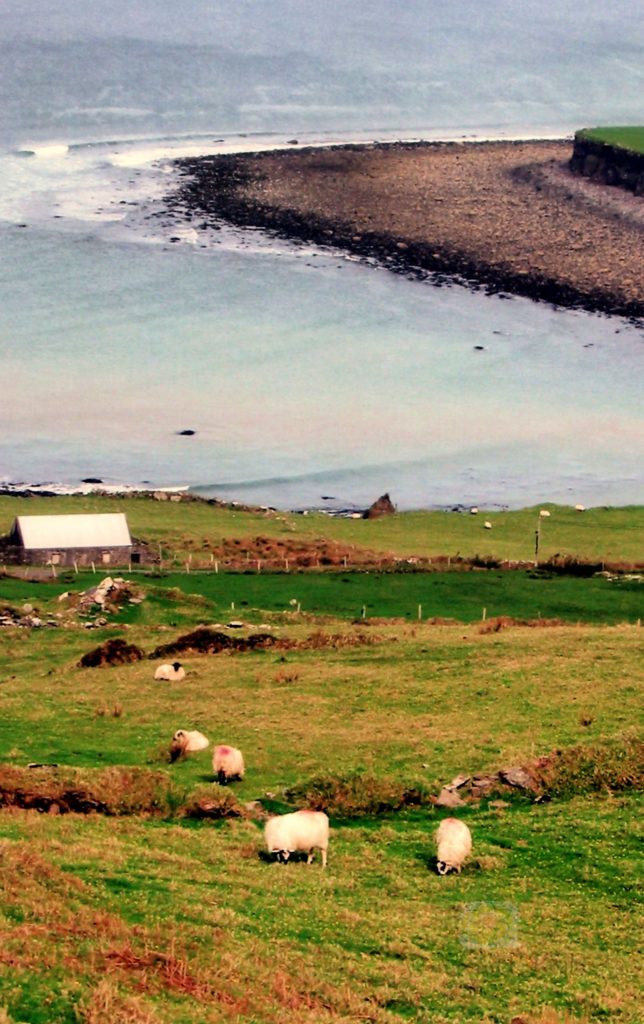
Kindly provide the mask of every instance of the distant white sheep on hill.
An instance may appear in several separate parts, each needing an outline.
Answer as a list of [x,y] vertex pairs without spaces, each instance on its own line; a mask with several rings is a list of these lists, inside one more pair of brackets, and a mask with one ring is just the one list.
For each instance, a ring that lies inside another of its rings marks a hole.
[[268,852],[276,854],[279,862],[286,863],[293,852],[306,852],[308,865],[312,862],[315,849],[321,850],[322,866],[326,868],[329,836],[329,819],[324,812],[304,809],[296,812],[274,817],[267,822],[265,828],[265,839]]
[[243,756],[239,749],[226,745],[219,745],[215,747],[213,757],[213,768],[219,784],[224,785],[233,780],[238,779],[243,780],[245,770]]
[[458,819],[449,816],[442,821],[436,833],[437,849],[437,869],[439,874],[445,875],[452,869],[460,873],[463,864],[471,852],[472,846],[472,838],[468,826]]
[[185,678],[186,673],[180,662],[175,662],[171,664],[163,664],[157,667],[154,674],[154,679],[175,682],[181,681]]

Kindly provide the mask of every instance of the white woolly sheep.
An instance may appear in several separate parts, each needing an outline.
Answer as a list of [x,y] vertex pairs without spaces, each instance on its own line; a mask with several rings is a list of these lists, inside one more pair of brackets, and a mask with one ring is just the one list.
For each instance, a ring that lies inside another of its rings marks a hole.
[[175,682],[183,680],[186,675],[185,671],[180,662],[175,662],[171,664],[162,664],[155,669],[154,679]]
[[436,833],[437,849],[437,870],[440,875],[444,875],[453,870],[460,873],[463,864],[471,852],[472,846],[472,838],[468,826],[458,819],[449,816],[442,821]]
[[326,868],[329,836],[329,819],[324,812],[304,809],[296,812],[274,817],[267,822],[265,828],[265,839],[268,852],[276,854],[279,862],[286,863],[293,852],[307,852],[307,865],[312,862],[315,848],[321,851],[322,866]]
[[209,741],[207,737],[200,732],[195,730],[191,731],[181,729],[174,733],[170,749],[170,757],[172,762],[185,755],[206,749],[209,745]]
[[219,784],[224,785],[231,781],[236,779],[243,780],[245,770],[243,756],[239,749],[226,745],[219,745],[215,747],[213,757],[213,768]]

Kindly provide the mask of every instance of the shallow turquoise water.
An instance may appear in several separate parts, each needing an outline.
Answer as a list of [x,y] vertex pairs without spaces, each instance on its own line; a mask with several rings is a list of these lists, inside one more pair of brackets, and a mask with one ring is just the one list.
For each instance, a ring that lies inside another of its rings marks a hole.
[[[644,77],[644,36],[625,10],[608,18],[599,3],[590,3],[583,28],[571,7],[546,3],[516,26],[509,2],[440,9],[410,0],[392,13],[391,4],[328,4],[311,17],[296,0],[280,0],[269,8],[242,2],[231,19],[227,5],[188,2],[182,22],[168,3],[111,4],[109,18],[100,19],[100,8],[39,2],[31,11],[10,0],[0,13],[6,51],[0,74],[7,101],[0,116],[0,359],[0,480],[75,482],[86,476],[129,482],[189,483],[226,497],[276,504],[319,504],[323,494],[360,505],[388,489],[401,507],[461,502],[520,504],[546,499],[618,504],[643,500],[642,333],[622,321],[435,287],[348,262],[341,257],[224,230],[205,238],[164,222],[158,203],[174,181],[170,157],[181,152],[280,144],[295,134],[303,141],[408,136],[563,133],[588,120],[634,118]],[[602,90],[589,82],[589,60],[603,70]],[[627,46],[620,37],[620,20],[630,26]]]

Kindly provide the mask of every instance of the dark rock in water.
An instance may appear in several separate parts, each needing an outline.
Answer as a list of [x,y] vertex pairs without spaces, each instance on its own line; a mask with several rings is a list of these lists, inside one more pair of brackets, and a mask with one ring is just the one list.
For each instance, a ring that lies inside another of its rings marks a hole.
[[368,519],[376,518],[381,516],[394,514],[396,510],[395,507],[391,501],[388,492],[374,502],[367,511],[363,514],[363,518]]
[[298,139],[294,138],[292,139],[287,140],[287,144],[292,145],[297,145],[298,143]]
[[184,429],[176,432],[178,436],[194,436],[197,432],[193,429]]
[[475,345],[473,347],[475,351],[485,351],[485,346],[481,345]]
[[84,478],[81,483],[94,484],[102,484],[103,480],[99,478],[89,477],[91,478]]

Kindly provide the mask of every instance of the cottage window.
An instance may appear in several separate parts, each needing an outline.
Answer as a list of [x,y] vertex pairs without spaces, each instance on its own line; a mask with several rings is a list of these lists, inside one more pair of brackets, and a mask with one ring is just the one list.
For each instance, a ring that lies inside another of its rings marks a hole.
[[60,564],[61,556],[59,552],[53,552],[51,555],[50,562],[52,565],[56,565]]
[[105,564],[109,564],[111,560],[111,553],[108,551],[103,551],[102,554],[102,563]]
[[131,560],[132,564],[140,564],[141,562],[141,553],[139,552],[132,552],[131,556]]

